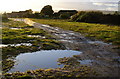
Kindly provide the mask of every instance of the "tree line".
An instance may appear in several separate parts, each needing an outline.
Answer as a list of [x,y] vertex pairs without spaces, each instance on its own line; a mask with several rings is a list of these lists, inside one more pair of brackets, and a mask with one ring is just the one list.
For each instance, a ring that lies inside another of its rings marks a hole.
[[[70,21],[80,22],[95,23],[109,24],[116,25],[120,25],[120,21],[119,23],[120,19],[120,15],[116,12],[113,14],[103,14],[102,12],[98,11],[82,11],[75,13],[71,14],[70,12],[58,13],[60,12],[56,13],[54,12],[51,5],[47,5],[45,6],[44,6],[40,12],[37,12],[33,14],[26,14],[28,15],[24,18],[31,18],[46,19],[44,18],[53,19],[70,19]],[[7,19],[5,13],[2,18],[4,19],[2,20],[6,20]]]
[[92,23],[96,23],[109,24],[116,25],[120,25],[120,21],[119,23],[120,19],[120,15],[116,12],[113,14],[104,14],[100,11],[81,11],[75,14],[74,15],[69,12],[65,12],[62,14],[54,13],[53,9],[52,11],[52,6],[48,5],[46,6],[44,6],[41,11],[40,13],[36,13],[29,17],[34,18],[45,18],[60,19],[70,19],[70,21],[83,22]]

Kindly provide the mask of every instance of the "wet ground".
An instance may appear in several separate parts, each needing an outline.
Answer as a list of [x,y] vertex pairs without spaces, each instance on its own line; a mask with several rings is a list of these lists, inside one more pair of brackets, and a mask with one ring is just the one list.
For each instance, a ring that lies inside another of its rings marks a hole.
[[67,30],[64,30],[60,28],[56,27],[51,27],[51,26],[38,23],[32,21],[28,19],[13,19],[16,21],[23,21],[28,24],[34,26],[36,28],[40,28],[48,32],[53,36],[55,37],[53,38],[59,41],[64,44],[67,50],[75,50],[83,52],[83,53],[79,55],[80,61],[83,63],[89,63],[86,65],[88,65],[94,68],[101,74],[104,76],[110,76],[114,77],[115,76],[119,76],[120,66],[120,58],[116,52],[113,48],[114,46],[111,44],[105,43],[101,41],[93,41],[84,37],[84,36],[79,33]]

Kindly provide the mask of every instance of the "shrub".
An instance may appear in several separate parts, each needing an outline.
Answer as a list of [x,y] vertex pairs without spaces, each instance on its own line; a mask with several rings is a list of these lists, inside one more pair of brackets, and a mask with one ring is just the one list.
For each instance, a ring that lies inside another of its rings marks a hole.
[[[82,22],[97,23],[101,22],[100,21],[100,17],[102,16],[102,13],[100,12],[87,12],[81,16],[80,19]],[[78,21],[79,21],[79,20],[78,19]]]
[[120,21],[120,15],[114,15],[106,14],[108,15],[103,15],[103,17],[101,17],[101,23],[108,24],[120,25],[119,19]]
[[59,18],[62,19],[69,19],[70,18],[70,14],[68,13],[64,13],[66,14],[60,14]]
[[81,15],[82,15],[87,12],[83,11],[80,11],[82,12],[79,12],[76,14],[72,16],[71,17],[72,22],[73,21],[77,21]]
[[80,12],[72,16],[71,19],[73,21],[82,22],[95,23],[99,23],[100,21],[100,17],[102,16],[102,12],[94,11],[87,12],[83,11],[81,12]]
[[43,7],[40,13],[44,15],[52,16],[54,12],[52,9],[52,6],[51,5],[47,5]]
[[107,24],[120,25],[119,18],[120,20],[120,15],[116,14],[111,14],[113,15],[109,14],[103,14],[102,12],[96,11],[92,11],[84,12],[86,11],[83,11],[79,12],[76,14],[70,17],[72,18],[69,20],[73,21],[80,22],[95,23],[100,23]]

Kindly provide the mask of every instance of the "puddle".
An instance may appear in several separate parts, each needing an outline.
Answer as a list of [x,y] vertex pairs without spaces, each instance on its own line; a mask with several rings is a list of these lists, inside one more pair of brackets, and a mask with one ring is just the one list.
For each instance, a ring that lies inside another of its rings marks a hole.
[[105,43],[101,41],[87,41],[88,43],[93,44],[100,44],[107,45],[111,45],[111,43]]
[[26,21],[24,19],[20,19],[12,18],[8,18],[15,21]]
[[30,43],[22,43],[18,44],[7,44],[11,46],[16,46],[14,47],[23,45],[26,46],[32,46],[32,44]]
[[72,57],[74,55],[78,55],[82,53],[83,52],[78,51],[68,50],[43,50],[39,51],[30,53],[26,53],[18,55],[15,59],[15,62],[16,60],[14,67],[8,72],[13,72],[18,71],[23,72],[27,70],[34,70],[40,68],[54,68],[63,67],[63,65],[58,65],[58,61],[57,63],[58,58],[68,57]]
[[0,44],[0,48],[5,47],[9,46],[8,45]]
[[120,64],[120,56],[116,56],[118,57],[113,57],[113,59],[118,61]]
[[75,33],[68,33],[71,35],[75,35]]
[[41,25],[45,27],[51,27],[48,25]]
[[11,28],[9,29],[18,30],[22,28],[20,28]]
[[39,38],[37,37],[43,38],[47,38],[45,36],[37,35],[26,35],[29,37],[34,37]]
[[26,46],[32,46],[32,44],[30,43],[22,43],[18,44],[5,44],[7,45],[3,44],[0,44],[0,48],[10,46],[14,46],[14,47],[23,45]]
[[59,28],[54,29],[57,31],[59,31]]
[[75,37],[65,37],[65,39],[68,39],[73,40],[77,38]]
[[62,36],[67,36],[67,34],[59,34]]
[[60,40],[58,41],[67,42],[74,43],[74,41],[72,40]]
[[80,64],[84,65],[89,64],[91,64],[92,60],[77,60],[81,63]]

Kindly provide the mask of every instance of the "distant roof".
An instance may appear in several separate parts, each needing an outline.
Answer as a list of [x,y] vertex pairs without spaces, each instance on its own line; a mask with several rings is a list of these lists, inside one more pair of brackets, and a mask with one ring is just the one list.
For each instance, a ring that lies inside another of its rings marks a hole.
[[19,13],[17,12],[11,12],[14,13]]
[[17,12],[13,11],[12,13],[22,13],[30,11],[32,12],[32,9],[28,9],[30,10],[21,11]]

